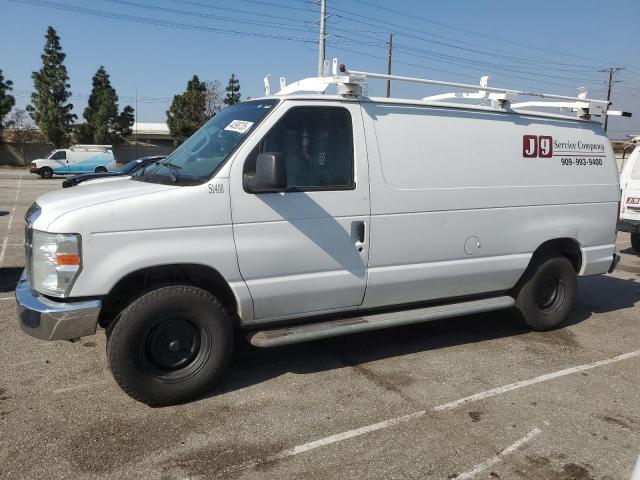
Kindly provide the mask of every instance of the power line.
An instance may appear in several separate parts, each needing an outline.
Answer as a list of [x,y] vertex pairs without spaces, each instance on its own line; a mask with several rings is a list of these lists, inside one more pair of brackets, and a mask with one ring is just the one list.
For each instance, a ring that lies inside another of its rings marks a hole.
[[597,59],[545,48],[492,35],[463,28],[432,20],[422,17],[375,4],[375,3],[365,0],[355,0],[358,2],[378,9],[424,22],[474,35],[483,37],[510,44],[522,46],[524,47],[558,55],[570,57],[602,63],[605,61]]
[[[368,22],[360,19],[364,19],[379,23],[386,27],[393,26],[396,34],[401,34],[410,38],[426,42],[442,45],[447,47],[465,50],[485,55],[495,56],[499,56],[523,63],[529,63],[540,64],[539,68],[548,68],[549,64],[580,69],[588,69],[593,70],[602,67],[598,65],[591,66],[570,64],[565,61],[560,62],[551,60],[547,58],[538,58],[525,55],[520,55],[514,56],[514,51],[509,51],[493,49],[485,50],[478,50],[476,43],[472,43],[461,41],[457,39],[428,32],[401,24],[393,23],[387,19],[383,20],[342,9],[334,7],[333,10],[344,13],[335,15],[349,22],[372,26],[380,28],[380,25],[372,24]],[[454,43],[441,42],[426,38],[422,35],[427,35],[447,40]],[[474,46],[473,50],[455,44],[464,44]],[[423,36],[419,36],[411,33],[405,33],[409,31],[416,32]]]
[[[138,97],[134,96],[118,95],[118,101],[134,101],[137,97],[139,102],[146,103],[167,103],[172,101],[172,97],[152,97],[144,96]],[[31,90],[13,90],[12,93],[13,95],[22,97],[26,96],[30,96],[32,92]],[[82,100],[87,100],[90,96],[90,94],[84,93],[78,94],[72,94],[72,97]]]
[[316,43],[317,41],[309,38],[254,32],[249,32],[197,25],[149,18],[111,12],[102,10],[92,9],[43,0],[8,0],[12,2],[29,5],[52,8],[58,10],[105,18],[152,25],[161,26],[186,30],[199,31],[222,34],[289,41],[303,43]]
[[191,11],[170,8],[124,0],[103,0],[101,1],[112,3],[125,5],[148,10],[159,11],[200,18],[213,19],[228,22],[260,26],[268,28],[281,29],[281,27],[286,27],[290,30],[305,32],[309,32],[309,29],[288,23],[274,22],[263,22],[255,20],[250,20],[221,16],[217,15]]

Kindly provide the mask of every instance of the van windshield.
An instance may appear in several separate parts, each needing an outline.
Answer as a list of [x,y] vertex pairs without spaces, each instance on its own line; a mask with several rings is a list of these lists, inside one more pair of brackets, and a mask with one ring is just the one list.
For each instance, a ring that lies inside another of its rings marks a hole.
[[216,170],[271,110],[278,100],[257,100],[244,102],[225,108],[213,117],[165,159],[150,164],[135,172],[133,176],[133,180],[188,185],[201,183],[209,179]]

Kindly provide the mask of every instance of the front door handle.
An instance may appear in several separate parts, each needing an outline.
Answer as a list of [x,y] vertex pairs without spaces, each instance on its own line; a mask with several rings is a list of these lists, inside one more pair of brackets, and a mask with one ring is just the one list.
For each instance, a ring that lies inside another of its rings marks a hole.
[[353,223],[353,232],[355,239],[355,245],[357,249],[361,252],[364,248],[366,235],[365,226],[365,221],[358,221]]

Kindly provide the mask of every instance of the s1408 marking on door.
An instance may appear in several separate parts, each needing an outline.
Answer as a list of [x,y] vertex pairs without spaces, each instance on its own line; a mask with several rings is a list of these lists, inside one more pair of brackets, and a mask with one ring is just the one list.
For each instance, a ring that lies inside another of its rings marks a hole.
[[220,194],[224,193],[224,184],[219,183],[217,184],[208,184],[210,194]]

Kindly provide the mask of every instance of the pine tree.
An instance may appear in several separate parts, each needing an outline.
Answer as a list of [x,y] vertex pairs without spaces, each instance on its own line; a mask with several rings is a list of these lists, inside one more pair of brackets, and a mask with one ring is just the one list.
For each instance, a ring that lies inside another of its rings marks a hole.
[[130,105],[126,105],[120,114],[118,118],[117,126],[117,130],[120,137],[126,137],[131,136],[132,132],[132,128],[134,124],[135,120],[134,109]]
[[167,123],[175,145],[181,144],[203,125],[207,119],[206,112],[206,84],[200,81],[195,74],[192,79],[188,82],[186,90],[183,94],[175,95],[169,110],[166,112],[167,116]]
[[0,143],[2,143],[3,137],[3,129],[5,125],[4,119],[6,115],[10,113],[11,110],[15,104],[15,98],[7,92],[12,90],[13,83],[9,79],[5,80],[3,74],[2,70],[0,70]]
[[100,66],[92,79],[92,91],[83,115],[87,123],[77,127],[76,135],[80,141],[101,144],[112,144],[121,142],[125,136],[130,135],[133,122],[133,108],[127,105],[122,113],[118,114],[118,97],[110,82],[110,78],[104,67]]
[[231,105],[239,103],[241,98],[239,80],[235,76],[235,74],[232,74],[229,80],[228,85],[224,88],[227,93],[224,102],[227,105]]
[[92,89],[87,106],[84,111],[83,116],[85,119],[94,142],[98,144],[111,144],[118,116],[117,96],[115,90],[111,85],[109,75],[101,65],[92,78]]
[[44,50],[41,56],[43,66],[39,71],[31,73],[34,84],[34,91],[31,95],[31,104],[26,107],[30,115],[47,140],[57,148],[64,146],[68,140],[68,136],[72,129],[73,123],[77,116],[71,113],[74,105],[67,103],[71,96],[68,73],[63,63],[66,55],[62,50],[59,37],[54,29],[50,25],[46,32]]

